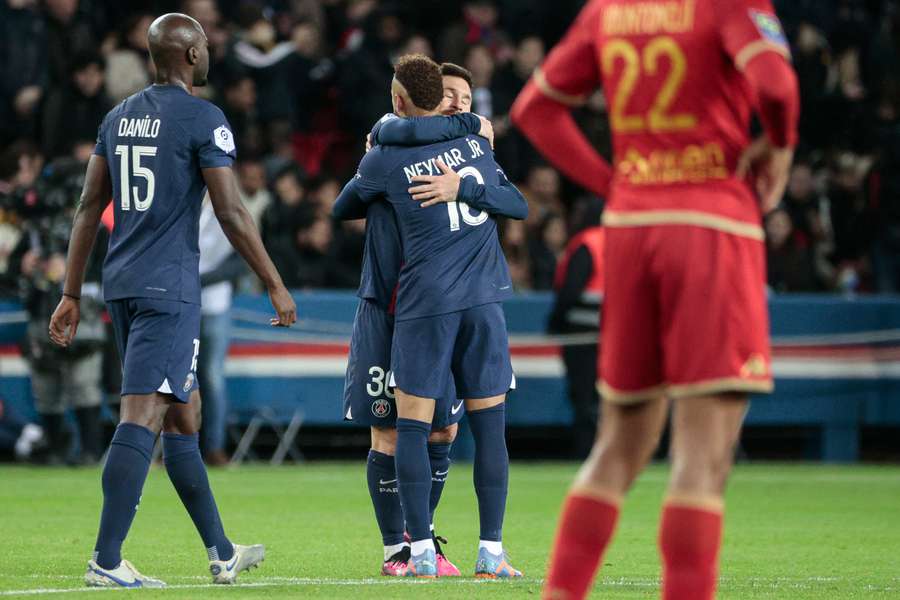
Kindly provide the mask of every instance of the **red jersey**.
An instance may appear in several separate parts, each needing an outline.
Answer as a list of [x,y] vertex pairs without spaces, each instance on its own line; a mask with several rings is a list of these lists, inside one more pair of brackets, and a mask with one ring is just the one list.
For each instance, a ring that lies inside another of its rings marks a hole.
[[749,143],[749,125],[755,97],[741,71],[758,53],[772,50],[789,58],[789,46],[769,0],[593,0],[587,5],[562,41],[554,48],[534,78],[539,88],[549,97],[574,105],[601,84],[608,102],[614,154],[610,199],[603,217],[605,226],[688,224],[709,227],[756,239],[763,239],[760,208],[748,184],[734,177],[737,160]]

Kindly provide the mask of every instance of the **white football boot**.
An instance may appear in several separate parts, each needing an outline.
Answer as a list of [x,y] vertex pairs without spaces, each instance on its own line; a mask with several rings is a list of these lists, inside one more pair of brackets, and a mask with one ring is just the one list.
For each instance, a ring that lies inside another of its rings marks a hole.
[[119,565],[114,569],[104,569],[97,564],[95,560],[89,560],[84,580],[87,587],[156,588],[163,588],[167,585],[160,580],[142,575],[129,561],[122,559]]
[[227,561],[219,560],[210,561],[209,566],[210,571],[213,577],[213,583],[218,584],[230,584],[234,583],[239,573],[246,570],[257,567],[265,558],[265,547],[262,545],[254,545],[246,546],[237,544],[233,544],[234,554],[231,559]]

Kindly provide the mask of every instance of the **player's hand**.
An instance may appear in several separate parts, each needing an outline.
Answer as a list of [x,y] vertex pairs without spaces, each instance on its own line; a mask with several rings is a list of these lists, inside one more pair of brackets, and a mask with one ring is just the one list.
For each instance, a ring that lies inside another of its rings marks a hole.
[[423,184],[408,189],[414,201],[423,201],[421,206],[425,208],[441,202],[450,202],[456,199],[458,192],[461,178],[441,160],[437,159],[436,164],[443,174],[439,176],[413,176],[410,182]]
[[283,284],[280,284],[276,287],[269,290],[269,298],[278,316],[270,319],[270,325],[276,327],[289,327],[296,322],[296,305],[289,291],[285,288]]
[[477,115],[481,123],[481,128],[477,134],[489,140],[490,145],[493,150],[494,146],[494,131],[492,123],[486,118],[482,116]]
[[790,173],[794,152],[794,148],[780,148],[772,145],[765,136],[761,136],[750,145],[739,158],[736,170],[736,176],[741,180],[751,174],[761,206],[764,215],[776,208],[783,197]]
[[49,335],[52,342],[62,347],[67,347],[75,336],[80,319],[80,301],[68,296],[63,296],[51,317],[49,327]]
[[372,149],[372,144],[371,133],[366,134],[366,139],[365,148],[366,152],[368,152]]

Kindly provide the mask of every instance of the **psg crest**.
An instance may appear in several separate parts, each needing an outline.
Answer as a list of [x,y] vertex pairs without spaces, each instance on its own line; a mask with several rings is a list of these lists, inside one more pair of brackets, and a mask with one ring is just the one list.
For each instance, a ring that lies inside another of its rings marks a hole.
[[189,373],[187,377],[183,387],[183,391],[186,392],[190,391],[193,385],[194,380],[194,376],[193,373]]
[[383,418],[387,417],[391,411],[391,405],[387,400],[383,399],[378,399],[372,403],[372,412],[376,417]]

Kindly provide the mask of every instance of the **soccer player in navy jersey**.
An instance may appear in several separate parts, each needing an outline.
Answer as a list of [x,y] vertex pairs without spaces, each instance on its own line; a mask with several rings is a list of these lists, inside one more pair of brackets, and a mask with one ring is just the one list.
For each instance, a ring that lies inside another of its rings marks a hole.
[[[409,545],[404,539],[404,521],[396,484],[395,458],[396,440],[396,408],[394,396],[389,386],[391,345],[394,321],[393,300],[402,261],[402,250],[393,211],[386,203],[370,205],[366,214],[366,249],[359,295],[361,299],[354,322],[344,394],[344,415],[347,420],[370,426],[372,442],[367,462],[368,487],[384,545],[382,575],[404,576],[409,558]],[[462,67],[446,63],[441,66],[444,94],[439,112],[452,118],[428,117],[402,119],[389,114],[373,127],[369,140],[388,145],[421,145],[455,139],[470,134],[493,137],[489,121],[471,113],[471,75]],[[450,467],[450,447],[457,434],[457,422],[464,416],[464,402],[457,399],[452,378],[448,376],[448,389],[438,401],[428,441],[428,451],[432,473],[429,510],[436,553],[438,576],[457,576],[461,573],[444,554],[440,544],[447,541],[434,534],[434,516]],[[459,200],[492,214],[521,218],[527,217],[527,203],[519,191],[503,176],[497,186],[460,186],[461,177],[441,163],[444,174],[431,183],[445,191],[443,201]]]
[[[484,195],[488,186],[499,186],[501,174],[486,140],[470,136],[419,147],[376,146],[363,158],[356,177],[347,184],[335,204],[334,213],[340,218],[362,218],[370,205],[384,199],[393,208],[399,229],[404,261],[396,294],[394,336],[391,357],[397,400],[396,474],[403,513],[412,543],[407,575],[426,577],[437,576],[435,549],[429,527],[429,497],[432,485],[427,443],[433,417],[442,413],[436,404],[446,393],[446,378],[452,373],[458,395],[465,399],[467,412],[486,430],[502,433],[481,446],[485,456],[494,458],[494,470],[486,460],[481,474],[502,493],[478,494],[482,528],[476,576],[494,577],[522,575],[507,563],[502,550],[501,533],[506,493],[508,458],[503,437],[505,394],[514,383],[501,301],[510,296],[512,287],[506,262],[499,244],[495,220],[484,210],[473,214],[466,202],[455,201],[424,207],[410,195],[414,176],[440,174],[441,162],[461,176],[460,195]],[[411,55],[398,60],[392,85],[392,99],[396,115],[412,117],[435,116],[443,95],[440,66],[422,55]],[[476,489],[479,466],[476,461]]]
[[296,321],[296,307],[263,246],[253,220],[241,204],[231,166],[235,156],[235,141],[221,109],[191,95],[194,86],[206,85],[209,60],[207,38],[198,22],[183,14],[165,14],[154,21],[148,30],[149,47],[156,69],[156,83],[124,100],[104,118],[90,162],[70,241],[63,297],[50,320],[50,338],[64,347],[75,337],[80,315],[79,301],[86,263],[104,209],[112,197],[116,218],[104,267],[104,296],[113,323],[123,368],[121,415],[102,475],[103,505],[96,546],[85,576],[87,586],[120,587],[164,587],[163,582],[140,574],[120,552],[137,509],[155,441],[161,430],[164,459],[168,475],[206,546],[213,583],[233,583],[238,573],[256,565],[264,559],[264,546],[236,546],[226,536],[199,451],[197,434],[199,406],[196,371],[199,349],[200,293],[198,231],[202,197],[207,187],[217,216],[230,241],[265,284],[278,317],[271,319],[272,326],[289,326]]

